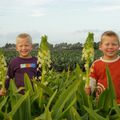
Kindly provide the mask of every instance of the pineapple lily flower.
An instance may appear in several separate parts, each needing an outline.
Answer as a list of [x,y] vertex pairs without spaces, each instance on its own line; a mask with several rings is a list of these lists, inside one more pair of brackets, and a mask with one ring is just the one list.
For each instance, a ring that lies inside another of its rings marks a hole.
[[[47,85],[47,81],[45,81],[45,75],[48,71],[50,67],[51,61],[50,51],[48,46],[47,37],[46,35],[45,35],[41,37],[41,41],[38,51],[38,57],[37,55],[38,61],[37,60],[38,68],[37,66],[38,73],[41,73],[41,76],[37,76],[39,77],[37,79],[41,81],[41,83],[45,85],[46,86]],[[41,87],[40,96],[39,94],[39,98],[40,102],[39,100],[39,106],[42,106],[42,100],[44,99],[43,92],[42,88]]]
[[90,63],[94,60],[94,40],[93,33],[89,33],[83,48],[82,53],[82,60],[85,60],[85,67],[84,65],[86,72],[86,86],[89,86],[89,80],[90,82],[89,76],[90,68],[89,67]]
[[41,41],[38,51],[38,57],[37,55],[38,59],[37,63],[38,65],[38,70],[41,70],[42,72],[41,76],[40,79],[41,77],[41,82],[44,83],[44,76],[47,72],[51,66],[51,58],[50,51],[48,46],[47,37],[48,36],[44,35],[41,37]]
[[0,53],[0,86],[1,84],[3,88],[5,88],[4,84],[5,86],[6,75],[7,71],[7,67],[5,66],[7,66],[4,55],[3,54],[1,50]]

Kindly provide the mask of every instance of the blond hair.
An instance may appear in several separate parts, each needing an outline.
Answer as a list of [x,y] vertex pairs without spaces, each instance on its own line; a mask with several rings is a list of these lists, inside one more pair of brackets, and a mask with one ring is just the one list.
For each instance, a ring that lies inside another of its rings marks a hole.
[[29,41],[28,42],[32,44],[32,37],[28,34],[26,33],[23,33],[19,34],[16,38],[16,45],[18,42],[20,37],[21,38],[25,38]]
[[105,31],[101,36],[100,44],[102,44],[103,41],[105,36],[114,37],[116,37],[118,41],[118,45],[119,43],[119,38],[117,34],[118,33],[116,33],[113,31]]

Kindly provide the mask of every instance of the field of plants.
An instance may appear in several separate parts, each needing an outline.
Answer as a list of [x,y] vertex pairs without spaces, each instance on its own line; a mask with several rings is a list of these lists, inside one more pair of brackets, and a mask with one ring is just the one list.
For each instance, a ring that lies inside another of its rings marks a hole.
[[[59,46],[57,45],[58,46],[52,49],[50,49],[51,59],[52,63],[51,66],[55,71],[62,72],[63,70],[67,71],[69,65],[70,69],[69,67],[70,70],[74,70],[76,66],[76,64],[79,64],[80,68],[84,71],[84,64],[85,62],[81,59],[82,55],[82,48],[80,49],[81,48],[74,49],[72,48],[68,49],[70,47],[67,47],[67,49],[61,49],[63,48],[59,49],[58,49],[60,45],[59,43]],[[17,53],[15,50],[10,50],[6,48],[4,48],[3,51],[7,64],[9,64],[10,60],[19,55]],[[95,56],[94,59],[98,59],[101,55],[102,57],[102,54],[100,50],[97,48],[99,47],[95,48],[95,53],[94,51]],[[37,56],[37,50],[34,50],[33,48],[32,55],[33,56]],[[76,47],[78,46],[73,44],[73,45],[71,46]]]
[[[0,97],[0,120],[120,120],[120,109],[116,102],[116,97],[113,88],[111,77],[108,68],[106,68],[107,75],[109,84],[107,89],[100,95],[99,100],[96,100],[94,93],[92,95],[88,96],[85,92],[84,88],[85,84],[89,84],[89,67],[91,63],[94,59],[94,49],[93,47],[94,37],[93,33],[89,33],[83,48],[82,51],[74,52],[72,51],[68,53],[67,52],[62,52],[59,54],[54,50],[54,54],[50,52],[47,40],[47,36],[42,36],[40,46],[37,53],[38,61],[38,67],[42,70],[41,79],[35,77],[32,81],[33,87],[26,73],[24,76],[24,81],[25,87],[17,89],[15,85],[14,80],[11,80],[8,92],[6,96]],[[0,78],[1,86],[4,90],[4,84],[6,77],[6,70],[7,72],[6,63],[6,59],[1,51],[0,56]],[[19,94],[19,91],[23,89],[26,91],[24,95]],[[84,61],[82,66],[81,65],[82,61]],[[11,54],[12,58],[14,55]],[[84,69],[83,71],[83,66],[84,64]]]

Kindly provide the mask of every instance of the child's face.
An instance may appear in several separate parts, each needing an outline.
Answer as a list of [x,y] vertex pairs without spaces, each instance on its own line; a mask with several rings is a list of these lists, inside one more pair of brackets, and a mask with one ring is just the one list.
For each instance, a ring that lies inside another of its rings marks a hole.
[[104,56],[102,56],[106,59],[114,59],[118,56],[117,55],[119,48],[119,43],[117,37],[113,36],[104,36],[104,38],[100,46],[100,50],[103,52]]
[[18,52],[20,57],[24,58],[28,58],[31,57],[30,53],[32,49],[32,45],[28,40],[27,38],[18,38],[18,41],[16,45],[16,49]]

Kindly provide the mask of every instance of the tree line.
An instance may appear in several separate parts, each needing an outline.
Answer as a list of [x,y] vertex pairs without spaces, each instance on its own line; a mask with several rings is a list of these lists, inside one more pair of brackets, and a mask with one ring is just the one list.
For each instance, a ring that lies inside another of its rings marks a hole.
[[[80,50],[82,50],[83,46],[83,44],[79,42],[73,44],[69,43],[70,44],[66,43],[61,43],[53,45],[54,44],[49,43],[49,46],[50,50],[58,50],[56,51],[61,50],[77,50],[75,49]],[[1,46],[2,49],[7,50],[15,50],[15,44],[13,43],[6,43],[2,48]],[[37,50],[39,46],[39,44],[37,43],[33,43],[33,50]],[[94,42],[94,49],[98,49],[99,45],[99,42]]]

